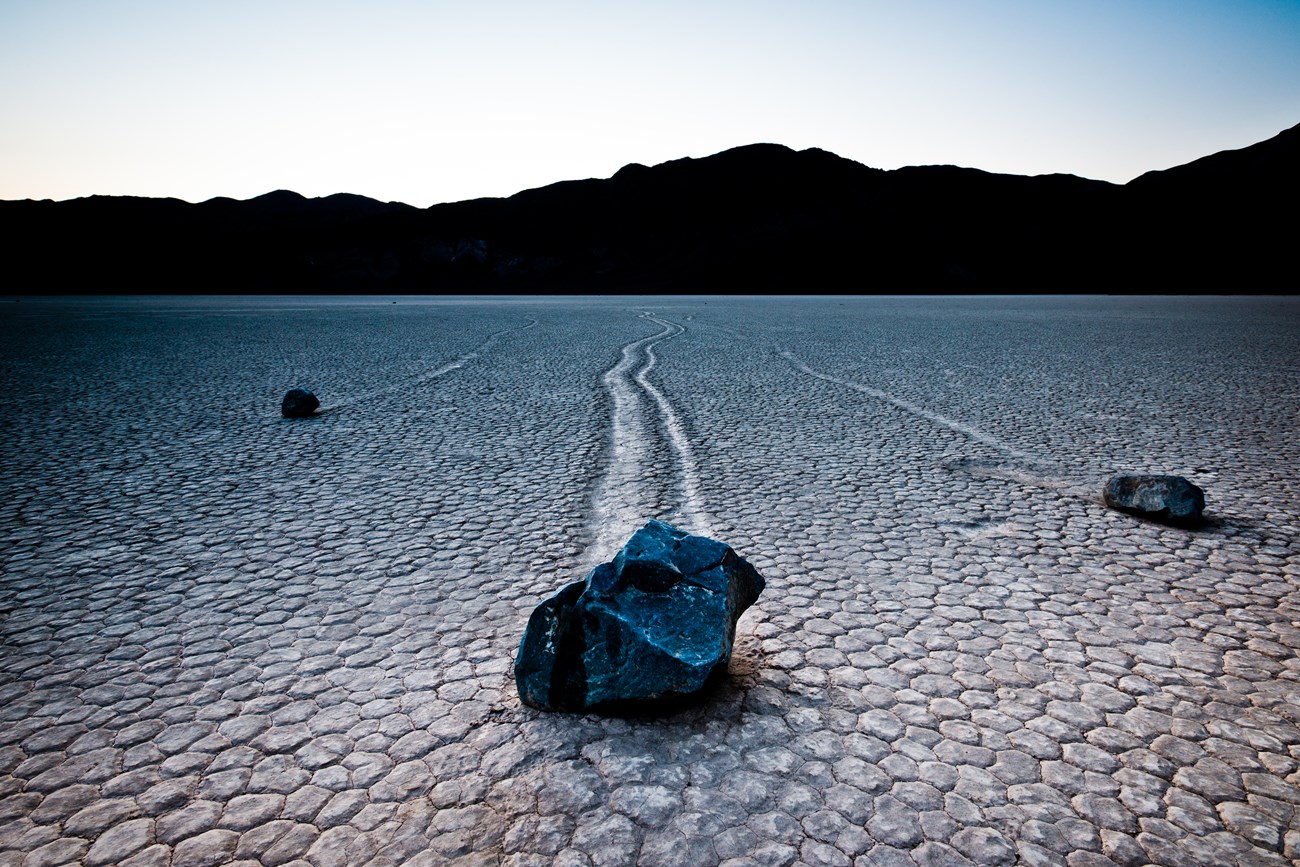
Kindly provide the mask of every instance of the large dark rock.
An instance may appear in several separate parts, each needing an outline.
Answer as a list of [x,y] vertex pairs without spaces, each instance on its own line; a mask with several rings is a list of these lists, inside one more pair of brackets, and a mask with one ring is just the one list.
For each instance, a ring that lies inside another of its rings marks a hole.
[[635,533],[612,562],[597,565],[583,580],[569,585],[532,612],[515,664],[516,685],[523,702],[542,709],[572,711],[674,698],[699,692],[714,674],[725,670],[731,655],[737,618],[756,600],[766,583],[753,567],[722,542],[684,532],[659,521],[651,521]]
[[1102,493],[1107,506],[1143,517],[1172,524],[1189,525],[1200,523],[1205,503],[1203,490],[1183,477],[1172,475],[1116,475],[1109,479]]
[[319,401],[311,391],[296,388],[287,392],[282,401],[282,415],[287,418],[302,418],[311,416],[320,405]]

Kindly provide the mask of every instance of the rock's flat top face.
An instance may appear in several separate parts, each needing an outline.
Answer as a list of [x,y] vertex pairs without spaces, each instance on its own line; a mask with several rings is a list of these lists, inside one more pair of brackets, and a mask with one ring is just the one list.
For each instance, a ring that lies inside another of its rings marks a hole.
[[1145,517],[1177,524],[1192,524],[1200,522],[1205,505],[1204,491],[1183,477],[1174,475],[1149,475],[1132,474],[1112,476],[1105,484],[1103,495],[1108,506]]
[[[1296,858],[1299,642],[1300,444],[1295,436],[1299,301],[1285,298],[731,299],[257,299],[27,299],[0,309],[0,863],[533,864],[722,864],[1067,863],[1286,864]],[[562,586],[612,558],[651,514],[685,529],[693,516],[753,564],[768,586],[739,621],[730,674],[703,704],[660,719],[545,713],[519,703],[511,663],[532,610]],[[1184,473],[1206,489],[1214,522],[1194,531],[1130,518],[1096,502],[1107,477],[1155,468]],[[276,402],[296,383],[328,383],[331,411],[309,424],[281,423]],[[635,378],[650,359],[642,340],[673,330],[639,316],[646,310],[684,330],[656,341],[646,377],[675,413],[675,427]],[[609,521],[605,503],[635,503],[636,521]],[[611,455],[616,405],[625,439],[627,454]],[[199,382],[203,402],[160,401]],[[307,328],[315,338],[298,346],[282,338]],[[687,473],[669,432],[689,445]]]
[[713,675],[724,669],[730,659],[737,617],[757,599],[765,584],[761,576],[723,542],[687,533],[654,519],[637,531],[611,562],[595,566],[583,582],[570,585],[537,608],[530,620],[516,659],[516,684],[523,702],[544,709],[575,711],[598,708],[614,703],[643,702],[698,693]]

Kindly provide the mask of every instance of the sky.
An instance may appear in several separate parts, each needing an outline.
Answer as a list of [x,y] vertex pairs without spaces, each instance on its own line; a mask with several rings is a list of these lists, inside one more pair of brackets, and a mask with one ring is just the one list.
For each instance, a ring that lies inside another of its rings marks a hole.
[[345,192],[416,205],[508,194],[565,179],[610,176],[624,165],[703,156],[755,141],[821,148],[877,168],[946,163],[1014,174],[1068,173],[1117,182],[1225,149],[1244,147],[1300,123],[1300,0],[817,0],[533,2],[406,0],[0,0],[0,199],[64,199],[96,194],[246,199],[279,188],[314,196]]

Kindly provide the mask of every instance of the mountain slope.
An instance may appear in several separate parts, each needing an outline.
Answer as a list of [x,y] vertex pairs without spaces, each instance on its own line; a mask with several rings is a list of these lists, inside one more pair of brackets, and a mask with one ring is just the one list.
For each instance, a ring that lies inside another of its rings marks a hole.
[[1216,287],[1216,291],[1253,291],[1258,288],[1294,290],[1300,287],[1300,274],[1294,262],[1295,229],[1290,217],[1300,190],[1300,124],[1262,142],[1240,149],[1223,151],[1171,169],[1149,172],[1125,185],[1130,203],[1125,217],[1131,229],[1130,258],[1141,263],[1148,280]]
[[1260,144],[1144,175],[1124,187],[1065,175],[1022,177],[943,165],[880,171],[817,149],[797,151],[775,144],[748,145],[703,158],[624,167],[611,178],[561,182],[500,199],[480,199],[420,209],[343,194],[313,200],[282,190],[242,202],[220,198],[194,205],[170,199],[92,197],[64,202],[0,202],[9,283],[21,291],[612,291],[627,289],[674,291],[1233,291],[1295,288],[1296,277],[1283,248],[1287,227],[1259,205],[1295,192],[1300,132],[1298,127]]
[[1222,151],[1170,169],[1147,172],[1130,182],[1127,186],[1153,192],[1197,188],[1205,192],[1226,195],[1251,195],[1273,189],[1283,192],[1294,192],[1300,184],[1300,124],[1269,139],[1244,148]]

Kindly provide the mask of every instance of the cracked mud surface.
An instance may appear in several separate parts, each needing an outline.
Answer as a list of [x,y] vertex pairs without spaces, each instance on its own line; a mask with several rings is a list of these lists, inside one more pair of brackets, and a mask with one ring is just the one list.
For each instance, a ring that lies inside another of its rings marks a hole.
[[[1292,864],[1300,855],[1300,437],[1300,304],[1294,299],[655,299],[459,301],[234,299],[27,300],[0,313],[0,865],[607,865]],[[707,702],[657,720],[550,714],[519,705],[510,666],[530,610],[617,547],[648,516],[716,536],[752,561],[769,586],[740,622],[732,675]],[[1194,532],[1143,522],[1100,505],[1104,478],[1121,471],[1182,473],[1207,490],[1207,526]],[[293,386],[315,389],[326,410],[312,420],[279,419],[279,399]]]

